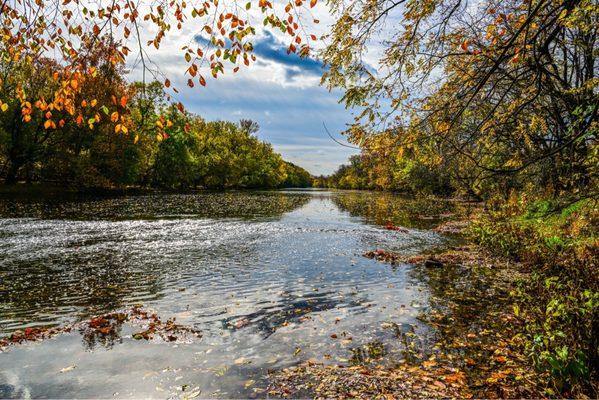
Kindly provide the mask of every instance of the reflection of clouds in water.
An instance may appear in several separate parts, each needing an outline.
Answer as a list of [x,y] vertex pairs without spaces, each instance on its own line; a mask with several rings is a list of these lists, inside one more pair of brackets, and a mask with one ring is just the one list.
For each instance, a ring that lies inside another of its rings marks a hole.
[[[395,270],[360,255],[376,245],[414,251],[435,244],[439,237],[414,228],[403,234],[365,224],[369,215],[348,210],[333,201],[338,194],[323,191],[291,192],[236,194],[199,194],[219,201],[214,218],[188,216],[190,203],[199,214],[206,198],[157,196],[165,207],[160,214],[170,218],[122,220],[122,210],[105,211],[120,216],[114,220],[17,219],[0,220],[1,248],[7,255],[0,263],[0,271],[6,276],[11,290],[0,292],[0,314],[11,318],[0,322],[6,330],[37,323],[57,323],[143,303],[164,318],[177,317],[177,322],[203,331],[202,340],[175,348],[166,343],[144,343],[132,340],[126,323],[114,338],[84,337],[85,346],[81,346],[81,337],[75,333],[61,336],[60,345],[47,341],[30,353],[11,348],[6,360],[19,365],[31,361],[27,379],[38,383],[38,395],[51,394],[52,378],[34,375],[40,359],[58,369],[73,364],[71,353],[84,358],[71,373],[74,378],[95,371],[84,388],[67,387],[63,394],[75,397],[109,397],[98,381],[109,376],[118,386],[130,387],[131,397],[162,397],[139,378],[150,370],[169,367],[189,372],[189,384],[200,385],[204,393],[224,387],[243,398],[244,366],[233,362],[243,357],[251,360],[251,370],[292,364],[298,361],[330,353],[332,363],[351,358],[351,348],[366,349],[378,340],[385,342],[385,352],[396,354],[402,347],[392,330],[380,327],[383,321],[417,326],[418,304],[427,300],[419,285],[409,281],[407,266]],[[146,196],[139,205],[132,199],[110,200],[111,206],[124,201],[129,209],[140,213],[149,202]],[[183,208],[169,209],[168,205],[183,201]],[[125,359],[128,371],[116,368]],[[88,217],[97,204],[83,213]],[[153,204],[150,214],[160,207]],[[370,356],[379,351],[375,345]]]
[[32,396],[29,387],[21,382],[19,375],[7,369],[8,370],[0,371],[0,398],[11,398],[30,399]]

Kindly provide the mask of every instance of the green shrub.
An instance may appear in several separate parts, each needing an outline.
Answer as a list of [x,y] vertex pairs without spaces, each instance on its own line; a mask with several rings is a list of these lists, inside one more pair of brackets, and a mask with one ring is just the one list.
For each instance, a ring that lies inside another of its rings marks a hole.
[[599,249],[597,237],[597,211],[593,200],[580,201],[561,207],[558,201],[543,200],[529,203],[521,199],[511,200],[501,205],[495,205],[473,223],[470,232],[475,241],[498,255],[520,261],[524,269],[531,272],[520,284],[514,294],[520,314],[526,321],[527,350],[536,367],[550,372],[555,389],[566,395],[580,393],[597,396],[597,387],[590,382],[596,382],[599,375]]

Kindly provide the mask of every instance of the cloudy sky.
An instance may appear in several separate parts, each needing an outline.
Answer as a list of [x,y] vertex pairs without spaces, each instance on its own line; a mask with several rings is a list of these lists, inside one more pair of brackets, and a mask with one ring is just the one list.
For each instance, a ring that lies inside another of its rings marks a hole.
[[[339,134],[352,120],[352,112],[337,102],[343,95],[339,92],[330,92],[319,85],[323,64],[315,58],[303,58],[287,53],[288,37],[278,36],[267,30],[259,29],[253,43],[257,62],[235,74],[228,70],[225,75],[217,79],[207,78],[207,86],[187,87],[185,83],[189,77],[183,74],[187,67],[180,49],[191,40],[202,45],[205,40],[198,32],[184,27],[182,31],[171,31],[162,45],[160,50],[150,54],[152,60],[180,91],[176,99],[184,104],[187,109],[209,120],[224,120],[237,121],[242,118],[256,121],[260,124],[259,138],[272,144],[275,150],[283,155],[285,159],[301,166],[314,174],[330,174],[350,156],[359,151],[339,145],[329,138],[323,126],[324,123],[336,138],[344,143],[344,138]],[[326,30],[326,25],[332,21],[325,11],[318,16],[325,19],[318,35]],[[132,61],[132,79],[139,79],[139,68]],[[148,30],[147,37],[153,33]],[[208,77],[209,73],[203,72]]]

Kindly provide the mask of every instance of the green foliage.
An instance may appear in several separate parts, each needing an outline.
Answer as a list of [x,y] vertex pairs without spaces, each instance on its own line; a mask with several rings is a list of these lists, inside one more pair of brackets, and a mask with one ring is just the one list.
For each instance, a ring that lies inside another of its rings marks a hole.
[[[244,119],[238,124],[223,121],[207,122],[200,117],[179,111],[176,106],[166,101],[160,84],[155,82],[148,85],[137,83],[127,87],[121,77],[122,72],[101,67],[95,87],[89,87],[89,96],[97,96],[95,92],[103,93],[103,102],[110,102],[117,92],[127,92],[131,97],[128,115],[115,116],[114,121],[110,121],[108,113],[99,111],[106,116],[93,123],[93,129],[87,124],[78,125],[73,120],[54,130],[44,129],[41,122],[32,121],[26,124],[21,120],[18,107],[6,113],[0,113],[0,176],[10,183],[23,179],[30,181],[50,181],[79,187],[108,188],[149,186],[170,189],[210,188],[214,189],[245,188],[305,187],[311,184],[311,175],[299,166],[286,162],[266,143],[262,142],[254,135],[259,129],[258,124]],[[121,122],[123,117],[127,121],[128,131],[115,132],[115,122]],[[43,79],[39,84],[40,90],[50,90]]]
[[515,294],[520,313],[526,322],[527,348],[532,359],[537,367],[550,372],[557,390],[561,393],[594,392],[590,382],[599,375],[599,245],[597,237],[599,217],[595,201],[583,200],[568,204],[553,200],[527,201],[524,196],[513,197],[507,202],[491,203],[490,211],[472,225],[471,234],[476,241],[498,254],[521,262],[532,271],[527,278],[521,282]]
[[284,169],[286,176],[285,180],[281,186],[286,187],[308,187],[312,186],[312,177],[310,173],[302,168],[290,162],[284,161]]
[[[386,155],[365,149],[361,155],[350,157],[350,164],[340,166],[337,171],[330,176],[317,178],[314,183],[315,186],[344,189],[364,189],[385,190],[416,194],[427,194],[446,195],[455,191],[450,182],[449,176],[438,168],[427,165],[419,160],[402,156],[391,159]],[[388,149],[392,152],[398,149]]]

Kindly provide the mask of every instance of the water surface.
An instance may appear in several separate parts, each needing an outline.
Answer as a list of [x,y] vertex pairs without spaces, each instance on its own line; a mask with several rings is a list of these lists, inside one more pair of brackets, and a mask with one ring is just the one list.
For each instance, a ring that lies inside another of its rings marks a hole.
[[[443,214],[451,211],[451,205],[435,201],[424,204],[387,194],[315,191],[273,191],[154,195],[99,198],[1,198],[0,207],[0,337],[28,327],[61,326],[138,304],[155,311],[162,319],[176,317],[177,322],[201,330],[203,338],[186,343],[134,340],[135,327],[123,324],[116,336],[101,340],[75,331],[40,342],[11,347],[0,354],[0,397],[152,397],[244,397],[263,394],[253,391],[269,369],[281,368],[306,360],[339,364],[368,362],[385,364],[403,362],[406,342],[398,339],[400,332],[427,331],[417,317],[427,305],[428,288],[403,265],[394,268],[360,256],[366,251],[378,248],[412,254],[442,244],[445,239],[429,230]],[[383,229],[387,221],[410,228],[407,233]]]

